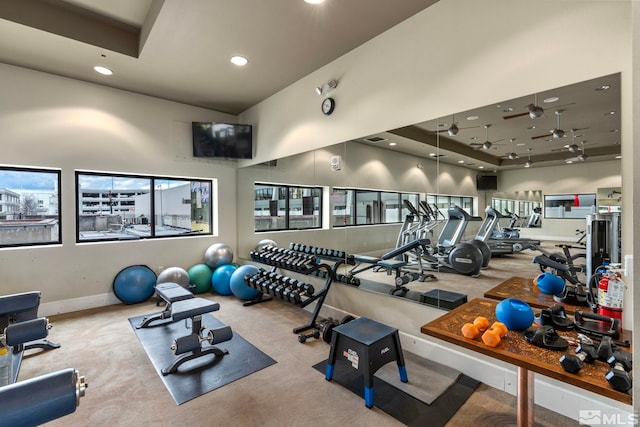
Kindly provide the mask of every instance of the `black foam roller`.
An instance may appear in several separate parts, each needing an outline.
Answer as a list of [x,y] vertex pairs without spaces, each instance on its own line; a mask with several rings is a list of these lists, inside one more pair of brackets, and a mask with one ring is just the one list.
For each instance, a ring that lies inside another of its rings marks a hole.
[[46,318],[38,318],[9,325],[6,329],[6,343],[10,346],[14,346],[46,337],[48,333],[48,329],[47,327],[48,323]]

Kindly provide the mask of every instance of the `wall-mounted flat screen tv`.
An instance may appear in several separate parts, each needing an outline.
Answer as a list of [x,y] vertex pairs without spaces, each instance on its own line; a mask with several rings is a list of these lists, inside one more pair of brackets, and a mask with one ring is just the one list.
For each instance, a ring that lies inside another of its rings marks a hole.
[[477,189],[479,191],[497,191],[497,175],[477,175],[476,179]]
[[251,159],[253,151],[252,144],[252,126],[244,124],[233,124],[213,122],[192,122],[193,157],[200,157],[234,159]]

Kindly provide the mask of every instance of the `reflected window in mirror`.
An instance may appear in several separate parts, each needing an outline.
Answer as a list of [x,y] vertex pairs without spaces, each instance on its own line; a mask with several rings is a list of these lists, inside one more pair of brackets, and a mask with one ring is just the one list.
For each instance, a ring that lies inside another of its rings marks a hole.
[[404,206],[403,200],[409,200],[416,206],[420,200],[419,193],[406,193],[370,190],[354,189],[334,188],[330,195],[333,227],[355,225],[390,224],[402,222],[409,212]]
[[265,183],[254,183],[254,223],[255,231],[273,231],[322,228],[322,187],[312,187],[281,185]]
[[544,214],[545,218],[584,218],[588,215],[596,212],[596,197],[595,193],[588,193],[586,194],[571,194],[549,195],[544,195]]
[[[474,197],[463,196],[432,194],[427,194],[427,202],[434,207],[437,207],[437,214],[439,215],[446,212],[450,206],[457,205],[470,215],[474,215]],[[443,217],[447,217],[444,213]]]

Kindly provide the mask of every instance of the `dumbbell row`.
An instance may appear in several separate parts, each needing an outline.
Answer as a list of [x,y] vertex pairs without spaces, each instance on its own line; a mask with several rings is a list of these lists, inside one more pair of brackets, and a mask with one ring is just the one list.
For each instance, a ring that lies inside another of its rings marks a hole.
[[291,250],[282,248],[267,247],[259,251],[253,251],[250,253],[251,259],[262,263],[287,269],[303,273],[315,267],[317,263],[315,256],[311,254],[305,254]]
[[330,258],[339,259],[343,259],[348,255],[343,251],[334,249],[324,248],[307,245],[296,243],[290,243],[289,248],[295,251],[302,252],[308,254],[313,254],[319,256]]
[[296,279],[281,275],[274,272],[268,272],[264,270],[260,270],[257,274],[245,277],[245,283],[249,286],[265,294],[271,295],[295,304],[299,304],[308,298],[313,296],[315,292],[314,287],[310,284],[301,282]]

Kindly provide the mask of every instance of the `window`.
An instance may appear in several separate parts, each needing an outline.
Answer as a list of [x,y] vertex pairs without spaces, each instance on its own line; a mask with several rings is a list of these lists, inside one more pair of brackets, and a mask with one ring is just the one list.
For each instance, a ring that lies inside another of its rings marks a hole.
[[213,181],[209,180],[194,180],[186,178],[170,178],[84,172],[76,172],[77,208],[77,241],[124,240],[145,238],[212,234],[212,207],[211,198]]
[[255,231],[267,231],[321,228],[322,224],[322,187],[311,187],[280,185],[264,183],[254,183],[254,225]]
[[55,244],[61,243],[60,214],[61,200],[59,190],[61,182],[61,172],[57,170],[38,169],[9,167],[0,167],[0,247],[23,246]]
[[420,199],[418,193],[405,193],[355,189],[334,188],[331,193],[331,200],[332,222],[333,227],[356,225],[389,224],[402,222],[409,212],[405,207],[403,200],[408,200],[417,207]]

